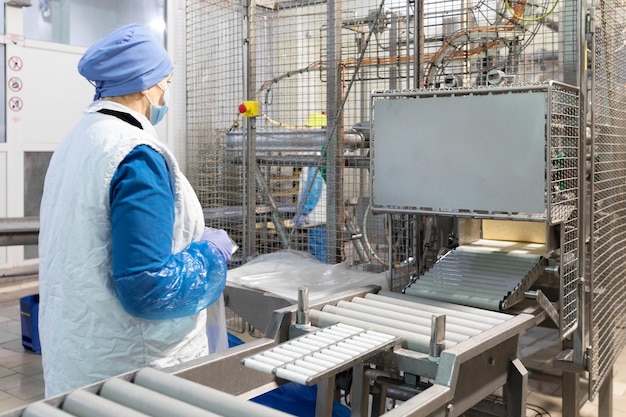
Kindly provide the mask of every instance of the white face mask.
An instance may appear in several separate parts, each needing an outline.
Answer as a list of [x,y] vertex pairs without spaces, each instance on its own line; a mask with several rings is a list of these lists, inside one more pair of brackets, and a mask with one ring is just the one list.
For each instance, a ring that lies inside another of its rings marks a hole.
[[157,105],[153,104],[149,96],[146,94],[147,98],[150,103],[150,124],[155,125],[161,121],[164,117],[167,112],[169,107],[168,103],[169,97],[169,89],[164,89],[158,84],[156,85],[164,91],[164,105]]

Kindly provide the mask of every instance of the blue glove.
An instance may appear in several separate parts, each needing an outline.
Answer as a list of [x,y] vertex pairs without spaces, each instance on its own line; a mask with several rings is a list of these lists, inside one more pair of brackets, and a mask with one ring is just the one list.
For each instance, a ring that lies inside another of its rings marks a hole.
[[214,247],[224,258],[227,264],[232,256],[234,245],[233,241],[230,238],[225,230],[219,229],[213,229],[206,227],[200,241],[206,241]]
[[297,215],[292,218],[292,224],[297,227],[300,227],[305,223],[306,219],[306,215],[304,214],[299,214],[301,215]]

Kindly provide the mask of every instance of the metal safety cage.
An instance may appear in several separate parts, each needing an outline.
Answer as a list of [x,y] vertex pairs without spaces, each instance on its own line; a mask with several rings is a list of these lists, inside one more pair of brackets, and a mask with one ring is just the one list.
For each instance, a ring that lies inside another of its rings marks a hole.
[[624,35],[626,28],[626,8],[621,1],[595,2],[591,11],[592,20],[589,30],[593,34],[590,57],[591,111],[588,120],[591,131],[590,139],[591,149],[591,202],[590,206],[591,240],[591,255],[589,260],[590,278],[588,288],[591,302],[590,325],[589,389],[591,399],[597,394],[605,380],[610,379],[613,366],[618,356],[626,344],[626,311],[623,307],[626,303],[626,249],[626,207],[624,203],[626,196],[626,112],[624,105],[626,98],[626,48],[624,42]]
[[[308,250],[315,258],[327,263],[346,262],[353,266],[379,270],[385,262],[386,251],[368,248],[384,246],[384,219],[369,212],[369,131],[368,116],[369,92],[377,88],[393,88],[408,81],[413,70],[406,56],[413,23],[407,16],[413,15],[406,4],[383,7],[384,1],[278,1],[226,2],[189,0],[187,4],[188,160],[188,178],[198,193],[208,226],[225,228],[242,248],[233,261],[236,265],[258,255],[284,249]],[[239,105],[255,101],[259,113],[250,117],[239,113]],[[314,186],[319,176],[324,178],[321,193]],[[312,211],[304,201],[318,201]]]
[[[546,221],[553,225],[577,218],[579,183],[578,175],[579,149],[580,98],[577,88],[555,81],[543,84],[474,88],[430,89],[399,91],[374,91],[371,96],[372,121],[371,156],[373,207],[375,211],[418,213],[427,215],[468,216],[480,218]],[[419,188],[413,186],[416,179],[422,183]]]
[[469,2],[458,2],[443,0],[433,1],[417,1],[420,18],[416,29],[421,41],[418,45],[420,52],[422,72],[418,74],[420,78],[416,85],[421,88],[454,87],[499,84],[524,84],[556,80],[577,86],[575,78],[577,68],[576,41],[577,3],[542,0],[534,2],[499,0],[481,0]]
[[578,326],[581,306],[579,288],[581,272],[579,268],[579,258],[581,227],[581,160],[583,156],[582,134],[580,130],[583,107],[579,90],[563,84],[552,82],[548,96],[548,125],[546,131],[548,147],[548,171],[550,200],[548,205],[550,226],[558,225],[560,239],[559,246],[560,250],[559,254],[560,300],[559,331],[561,340],[571,334]]
[[[575,63],[573,31],[565,30],[575,12],[573,5],[544,0],[527,7],[496,0],[466,1],[385,1],[361,0],[237,1],[187,0],[187,174],[200,198],[208,225],[226,228],[242,248],[233,261],[234,266],[258,254],[289,248],[308,250],[319,259],[329,263],[343,261],[375,271],[391,265],[414,265],[411,255],[395,257],[392,252],[409,254],[423,230],[432,230],[432,219],[420,219],[410,216],[376,214],[371,211],[369,160],[369,95],[371,91],[450,86],[478,86],[554,80],[567,81]],[[310,193],[304,176],[325,176],[325,198],[304,226],[290,223],[303,213],[299,205]],[[251,100],[259,105],[258,116],[242,117],[238,105]]]
[[559,230],[560,284],[560,306],[559,327],[561,339],[567,337],[578,325],[579,300],[578,287],[580,274],[578,270],[580,181],[579,168],[581,151],[580,136],[581,111],[579,90],[557,81],[544,84],[477,88],[429,89],[372,93],[371,169],[372,173],[373,211],[380,213],[432,216],[467,217],[489,219],[537,221]]

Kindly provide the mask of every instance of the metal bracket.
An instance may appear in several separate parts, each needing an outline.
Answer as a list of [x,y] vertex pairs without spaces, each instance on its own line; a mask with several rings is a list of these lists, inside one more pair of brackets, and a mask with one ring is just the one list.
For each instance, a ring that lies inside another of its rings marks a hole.
[[5,3],[9,6],[22,7],[28,7],[32,6],[32,0],[9,0]]
[[562,370],[567,372],[574,373],[584,372],[584,366],[573,362],[574,353],[573,349],[565,349],[558,354],[554,360],[553,363],[554,368]]
[[555,324],[559,327],[559,313],[550,300],[543,294],[541,290],[536,290],[538,291],[531,292],[531,298],[535,298],[540,307],[545,311],[548,316],[553,322]]

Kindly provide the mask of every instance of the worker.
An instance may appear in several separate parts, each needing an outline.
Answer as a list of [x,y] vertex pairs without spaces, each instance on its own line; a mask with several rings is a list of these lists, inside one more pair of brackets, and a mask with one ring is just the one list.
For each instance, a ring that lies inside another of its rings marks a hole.
[[[318,260],[325,263],[327,259],[326,254],[326,247],[327,243],[326,232],[326,164],[319,167],[310,166],[302,168],[298,189],[298,202],[296,212],[292,220],[292,226],[306,228],[307,232],[308,251]],[[325,111],[309,114],[304,127],[315,129],[320,128],[325,128],[327,124],[327,116]],[[321,152],[322,159],[326,159],[325,147],[322,147]]]
[[292,219],[293,226],[306,228],[307,234],[308,250],[316,259],[322,262],[326,262],[326,185],[323,170],[315,167],[303,167],[300,176],[298,190],[298,202],[295,215]]
[[228,264],[234,245],[225,231],[206,228],[201,205],[173,155],[158,139],[153,126],[162,120],[168,109],[168,95],[173,66],[165,49],[144,26],[132,24],[118,28],[88,48],[78,63],[78,70],[95,88],[94,100],[86,109],[80,121],[54,152],[46,175],[40,213],[40,292],[39,325],[46,398],[142,367],[164,368],[208,354],[206,308],[222,296]]

